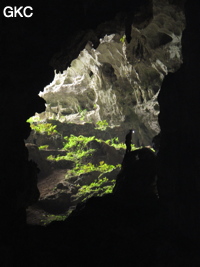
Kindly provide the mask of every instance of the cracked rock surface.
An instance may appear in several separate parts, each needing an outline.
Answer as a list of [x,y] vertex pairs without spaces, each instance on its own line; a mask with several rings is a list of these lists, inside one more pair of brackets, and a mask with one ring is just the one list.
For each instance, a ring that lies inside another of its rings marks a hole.
[[[159,105],[157,101],[157,96],[164,78],[169,72],[174,72],[178,70],[182,62],[181,45],[181,40],[182,32],[185,26],[185,20],[182,10],[174,6],[167,1],[160,2],[155,0],[153,7],[153,17],[147,25],[138,24],[133,21],[131,28],[131,41],[128,43],[125,37],[125,29],[118,17],[106,24],[106,30],[110,33],[109,26],[113,33],[111,34],[106,34],[99,40],[99,44],[95,49],[92,40],[96,40],[94,32],[87,32],[82,39],[87,43],[76,59],[71,62],[71,66],[61,73],[56,73],[53,81],[50,85],[46,86],[43,92],[40,92],[40,96],[46,100],[46,111],[39,116],[44,120],[49,119],[55,119],[60,121],[81,124],[88,122],[95,124],[97,121],[106,120],[111,127],[121,126],[126,129],[133,128],[140,135],[140,145],[148,145],[153,136],[159,132],[159,127],[157,117],[159,113]],[[97,32],[104,26],[100,25]],[[61,56],[65,59],[65,54]]]

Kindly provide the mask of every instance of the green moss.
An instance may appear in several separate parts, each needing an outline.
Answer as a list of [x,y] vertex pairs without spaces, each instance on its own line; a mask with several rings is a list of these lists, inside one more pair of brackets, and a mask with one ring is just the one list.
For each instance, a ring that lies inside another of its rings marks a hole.
[[107,121],[105,120],[101,120],[97,122],[96,121],[96,125],[97,125],[95,129],[102,130],[102,131],[106,130],[106,129],[109,125]]
[[52,123],[36,123],[38,124],[31,123],[30,125],[31,129],[35,131],[36,133],[45,134],[45,133],[49,135],[53,135],[58,134],[58,130],[57,132],[56,128],[58,126],[54,125],[50,124]]

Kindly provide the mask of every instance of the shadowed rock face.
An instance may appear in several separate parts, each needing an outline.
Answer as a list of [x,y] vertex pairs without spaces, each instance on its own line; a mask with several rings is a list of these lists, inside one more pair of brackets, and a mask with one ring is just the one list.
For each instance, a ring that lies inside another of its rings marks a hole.
[[198,102],[199,96],[199,73],[200,58],[199,47],[199,23],[200,13],[199,4],[194,1],[188,1],[185,6],[186,22],[187,27],[183,33],[182,44],[183,60],[183,64],[179,70],[174,74],[170,74],[164,79],[160,93],[158,98],[160,106],[159,122],[162,134],[160,152],[158,155],[159,165],[159,173],[158,186],[161,198],[166,206],[168,211],[169,220],[172,225],[177,225],[182,234],[195,238],[199,237],[199,214],[198,212],[200,203],[199,196],[199,177],[200,171],[199,166],[200,160],[199,146],[200,148],[199,137],[199,121],[200,107]]
[[122,201],[133,203],[136,202],[140,202],[144,199],[154,197],[156,198],[157,189],[156,188],[156,161],[155,157],[154,152],[147,148],[137,150],[133,151],[126,154],[122,163],[122,169],[117,177],[116,184],[115,188],[113,189],[114,195],[118,197]]

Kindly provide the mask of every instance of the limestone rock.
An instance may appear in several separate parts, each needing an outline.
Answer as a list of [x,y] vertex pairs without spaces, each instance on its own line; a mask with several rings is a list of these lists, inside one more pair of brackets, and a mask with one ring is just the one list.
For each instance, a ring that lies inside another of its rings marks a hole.
[[75,163],[73,161],[67,160],[58,160],[60,161],[51,160],[53,161],[49,160],[50,164],[51,162],[51,167],[54,169],[72,169],[74,167]]
[[50,173],[51,172],[51,168],[50,163],[46,161],[44,157],[43,158],[37,146],[33,144],[29,143],[26,143],[26,146],[29,152],[29,159],[33,160],[37,165],[39,169],[39,173],[38,176],[39,178],[44,176]]
[[84,185],[88,185],[95,181],[96,180],[97,180],[100,174],[100,172],[98,171],[91,171],[93,172],[84,173],[86,174],[81,174],[75,182],[75,184],[77,184],[81,186]]
[[50,213],[57,214],[63,213],[64,212],[68,210],[70,206],[70,196],[72,195],[66,192],[62,192],[62,191],[56,194],[52,194],[44,198],[39,201],[38,205],[46,211]]
[[[181,47],[181,36],[185,24],[183,12],[171,4],[167,1],[160,2],[155,0],[153,8],[154,15],[152,20],[148,24],[142,25],[135,23],[132,24],[131,33],[131,39],[129,43],[126,41],[124,26],[120,24],[117,18],[115,20],[115,30],[112,23],[107,23],[107,32],[109,33],[109,26],[113,30],[112,34],[106,34],[99,41],[99,46],[95,37],[95,32],[83,34],[74,39],[74,45],[82,49],[77,58],[71,62],[71,66],[61,73],[56,73],[53,81],[50,85],[46,86],[43,92],[40,92],[40,96],[46,100],[46,111],[39,116],[43,119],[56,119],[62,122],[72,122],[78,124],[83,124],[87,122],[95,123],[100,120],[106,120],[111,127],[122,126],[127,129],[134,126],[135,130],[139,135],[142,144],[148,145],[152,137],[159,132],[159,128],[157,118],[159,111],[159,106],[157,100],[157,96],[161,86],[164,77],[170,72],[175,72],[180,66],[182,62]],[[62,56],[63,65],[68,62],[67,57],[69,50],[66,50]]]

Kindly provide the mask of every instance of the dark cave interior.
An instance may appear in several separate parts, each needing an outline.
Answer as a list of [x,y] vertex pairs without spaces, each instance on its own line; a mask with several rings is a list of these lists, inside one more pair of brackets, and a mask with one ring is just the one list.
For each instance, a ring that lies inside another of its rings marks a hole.
[[[63,71],[79,53],[82,48],[74,40],[74,33],[90,29],[94,30],[99,24],[111,19],[120,11],[125,22],[127,41],[129,36],[131,24],[143,21],[148,22],[152,16],[152,1],[128,1],[97,1],[89,0],[85,1],[75,0],[69,4],[62,0],[56,1],[43,1],[39,3],[30,0],[29,5],[34,7],[34,15],[31,19],[2,17],[1,32],[1,98],[1,136],[2,144],[0,191],[1,218],[0,223],[0,247],[3,254],[0,260],[1,266],[156,266],[199,266],[200,232],[200,131],[199,122],[200,107],[199,103],[200,95],[199,87],[200,55],[199,51],[200,41],[200,12],[199,3],[195,0],[188,0],[185,4],[186,26],[182,38],[183,63],[177,72],[168,74],[164,80],[158,98],[160,107],[159,122],[161,130],[161,140],[159,152],[157,156],[139,154],[144,161],[141,168],[133,153],[133,159],[124,159],[124,168],[125,176],[150,177],[156,173],[159,199],[153,195],[133,197],[128,189],[132,185],[130,181],[122,185],[122,192],[116,188],[116,194],[90,200],[84,205],[78,206],[73,215],[65,221],[52,223],[46,227],[26,225],[26,208],[38,199],[37,181],[37,166],[28,160],[28,152],[24,144],[24,139],[28,138],[31,130],[26,120],[37,112],[45,111],[45,101],[38,96],[39,91],[53,80],[54,70]],[[61,50],[65,44],[69,45],[70,53],[64,65],[52,59],[56,52]],[[177,8],[183,8],[185,0],[169,0]],[[99,32],[93,42],[96,47],[103,32]],[[8,3],[1,1],[0,5],[2,10]],[[25,6],[27,1],[20,1],[20,6]],[[144,167],[148,172],[137,171]],[[134,16],[140,11],[140,17]],[[13,0],[10,5],[15,5]]]

